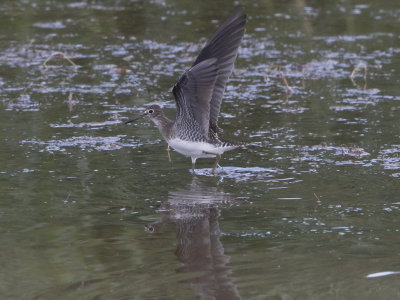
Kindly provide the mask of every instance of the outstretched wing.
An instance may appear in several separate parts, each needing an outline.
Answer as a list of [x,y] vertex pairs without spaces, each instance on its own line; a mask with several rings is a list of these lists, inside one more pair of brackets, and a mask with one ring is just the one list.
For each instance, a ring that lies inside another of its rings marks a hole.
[[244,35],[245,29],[245,25],[247,21],[247,17],[241,9],[237,9],[216,31],[203,48],[193,64],[195,66],[206,60],[213,58],[217,58],[218,73],[211,99],[210,106],[210,127],[214,132],[218,132],[218,128],[217,124],[224,91],[225,91],[226,84],[232,72],[237,55],[238,49]]
[[197,123],[201,133],[204,137],[208,136],[210,117],[210,104],[214,89],[215,83],[218,75],[217,58],[210,58],[205,60],[204,60],[193,66],[181,76],[178,82],[174,85],[173,92],[177,106],[177,114],[176,118],[177,126],[183,126],[189,128],[193,126],[193,118]]

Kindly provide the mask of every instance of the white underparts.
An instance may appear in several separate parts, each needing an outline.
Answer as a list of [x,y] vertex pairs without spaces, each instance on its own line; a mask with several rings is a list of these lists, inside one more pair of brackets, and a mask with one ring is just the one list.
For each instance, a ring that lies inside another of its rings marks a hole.
[[198,158],[214,158],[218,155],[222,154],[226,151],[231,150],[237,148],[236,146],[218,147],[212,144],[204,142],[197,142],[187,141],[175,138],[168,141],[169,146],[179,153],[185,156],[190,157],[195,160]]

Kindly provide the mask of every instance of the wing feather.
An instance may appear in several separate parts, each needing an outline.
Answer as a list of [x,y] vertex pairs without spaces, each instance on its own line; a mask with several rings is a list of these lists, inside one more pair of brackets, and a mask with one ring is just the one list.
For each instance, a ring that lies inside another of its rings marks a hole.
[[241,9],[237,9],[216,31],[203,48],[193,64],[194,66],[207,59],[214,57],[218,59],[218,65],[219,73],[214,88],[210,105],[210,128],[215,132],[219,131],[217,124],[224,92],[226,87],[226,84],[232,72],[237,55],[238,49],[244,35],[245,29],[245,25],[247,21],[247,17]]
[[217,124],[223,95],[227,82],[232,72],[237,55],[238,49],[244,34],[244,29],[246,22],[246,16],[241,9],[237,9],[217,30],[205,45],[199,54],[191,68],[183,74],[173,88],[173,92],[177,106],[177,114],[176,118],[177,126],[183,126],[186,128],[194,126],[192,120],[194,119],[198,127],[191,132],[199,130],[202,136],[207,138],[210,129],[216,133],[220,130]]
[[209,126],[210,104],[214,87],[218,75],[217,58],[209,58],[211,59],[206,59],[192,67],[182,75],[176,85],[174,86],[173,91],[177,105],[177,126],[184,126],[186,127],[193,126],[192,120],[194,119],[199,127],[200,132],[204,137],[208,137]]

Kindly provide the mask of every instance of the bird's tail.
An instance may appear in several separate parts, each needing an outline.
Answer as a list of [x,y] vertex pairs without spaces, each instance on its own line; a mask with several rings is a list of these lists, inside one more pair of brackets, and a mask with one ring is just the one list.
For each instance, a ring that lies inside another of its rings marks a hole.
[[250,143],[248,142],[242,141],[238,141],[226,139],[223,139],[219,138],[223,145],[224,146],[235,146],[237,147],[250,145]]

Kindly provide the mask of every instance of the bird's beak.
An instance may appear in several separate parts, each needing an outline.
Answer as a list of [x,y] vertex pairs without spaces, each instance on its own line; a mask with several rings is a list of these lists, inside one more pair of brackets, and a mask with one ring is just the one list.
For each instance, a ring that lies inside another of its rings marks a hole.
[[128,124],[140,119],[145,117],[147,114],[148,113],[144,113],[136,117],[125,122],[125,124]]

